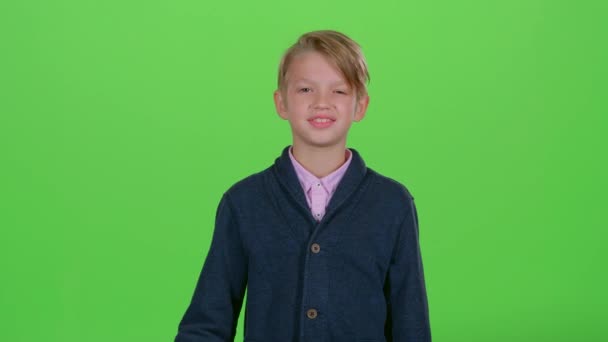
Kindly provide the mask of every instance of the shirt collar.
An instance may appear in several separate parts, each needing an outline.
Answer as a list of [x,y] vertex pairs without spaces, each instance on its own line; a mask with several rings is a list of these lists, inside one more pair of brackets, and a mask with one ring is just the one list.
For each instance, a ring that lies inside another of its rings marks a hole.
[[329,194],[333,194],[337,186],[345,171],[348,167],[352,159],[352,152],[347,147],[346,152],[348,155],[347,159],[340,167],[329,174],[321,178],[319,178],[309,171],[294,158],[292,150],[293,146],[289,146],[289,150],[288,150],[290,159],[293,165],[301,185],[307,191],[316,183],[320,182]]
[[[356,148],[349,148],[351,161],[347,167],[344,174],[327,206],[325,216],[328,217],[357,190],[368,173],[368,168]],[[297,202],[300,208],[305,214],[309,215],[310,213],[305,194],[299,181],[294,166],[289,157],[289,151],[290,145],[284,147],[280,156],[275,159],[274,163],[271,167],[272,173],[279,185],[283,187],[283,190]],[[314,218],[310,215],[312,222],[314,222]]]

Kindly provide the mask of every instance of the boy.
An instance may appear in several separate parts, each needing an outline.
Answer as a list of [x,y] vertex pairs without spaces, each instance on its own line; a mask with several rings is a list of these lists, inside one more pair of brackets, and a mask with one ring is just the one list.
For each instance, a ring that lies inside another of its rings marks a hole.
[[413,198],[405,186],[368,168],[357,150],[345,146],[350,124],[363,118],[369,102],[366,85],[369,80],[366,63],[358,44],[343,34],[335,31],[323,30],[306,33],[284,54],[279,67],[278,88],[273,95],[279,117],[290,122],[293,140],[270,167],[237,182],[224,193],[217,208],[214,234],[192,300],[179,325],[175,342],[233,342],[246,286],[247,296],[244,324],[244,342],[379,342],[390,341],[431,342],[428,308],[418,236],[418,218]]

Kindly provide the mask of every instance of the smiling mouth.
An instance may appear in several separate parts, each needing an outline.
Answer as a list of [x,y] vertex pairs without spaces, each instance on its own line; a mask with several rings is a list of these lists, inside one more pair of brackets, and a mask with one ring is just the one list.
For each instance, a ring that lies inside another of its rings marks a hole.
[[317,123],[322,123],[331,122],[335,121],[328,118],[316,118],[308,121],[312,121]]
[[313,127],[318,128],[325,128],[330,126],[333,125],[334,122],[335,121],[327,118],[315,118],[317,119],[308,120],[308,121]]

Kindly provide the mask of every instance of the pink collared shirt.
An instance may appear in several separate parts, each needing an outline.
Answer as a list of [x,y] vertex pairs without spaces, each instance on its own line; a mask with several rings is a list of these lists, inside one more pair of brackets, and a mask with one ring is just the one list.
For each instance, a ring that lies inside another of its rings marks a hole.
[[320,179],[303,167],[295,158],[292,153],[292,146],[289,147],[289,155],[301,185],[305,193],[309,208],[311,209],[313,215],[318,222],[324,217],[326,207],[335,191],[340,181],[345,173],[352,158],[352,153],[347,147],[348,155],[347,160],[336,170],[324,177]]

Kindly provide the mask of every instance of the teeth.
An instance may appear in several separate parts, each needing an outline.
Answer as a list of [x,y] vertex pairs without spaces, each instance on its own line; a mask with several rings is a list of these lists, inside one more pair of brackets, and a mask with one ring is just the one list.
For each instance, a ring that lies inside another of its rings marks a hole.
[[331,121],[330,119],[322,118],[318,118],[313,120],[314,122],[323,123]]

